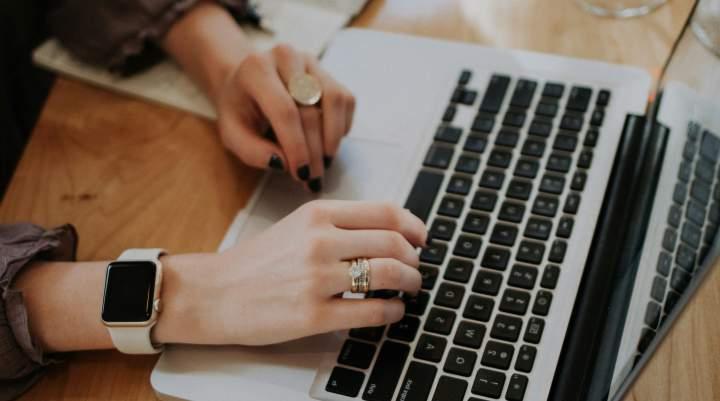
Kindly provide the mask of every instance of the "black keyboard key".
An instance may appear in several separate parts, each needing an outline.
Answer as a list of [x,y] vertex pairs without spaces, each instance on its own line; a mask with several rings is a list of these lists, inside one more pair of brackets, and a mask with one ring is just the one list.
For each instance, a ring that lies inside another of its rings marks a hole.
[[590,119],[590,124],[593,126],[601,126],[603,123],[605,117],[605,113],[604,110],[600,109],[595,109],[592,113]]
[[524,345],[519,348],[518,354],[515,365],[515,369],[522,372],[529,373],[532,369],[537,352],[535,348],[528,345]]
[[495,318],[491,331],[490,336],[494,338],[512,342],[515,342],[519,337],[522,327],[522,321],[520,318],[508,316],[499,313]]
[[566,173],[570,170],[572,163],[571,157],[555,152],[550,155],[547,165],[547,170],[559,172]]
[[429,167],[433,167],[441,169],[446,169],[449,165],[452,159],[453,155],[453,149],[449,147],[446,147],[438,145],[432,145],[429,150],[424,161],[424,165]]
[[[708,218],[711,224],[716,225],[720,224],[720,207],[717,202],[713,202],[709,209]],[[720,189],[720,184],[718,186]]]
[[611,95],[609,90],[605,89],[599,91],[598,96],[596,100],[596,104],[599,106],[605,106],[609,103],[610,97]]
[[592,95],[592,89],[587,87],[573,86],[570,92],[570,94],[566,104],[567,109],[576,111],[583,112],[587,111],[590,99]]
[[540,102],[537,106],[535,112],[538,115],[544,116],[552,118],[555,117],[558,111],[558,107],[557,104]]
[[505,176],[503,172],[499,171],[490,170],[486,170],[482,175],[479,185],[482,187],[493,189],[500,189],[503,184]]
[[539,162],[535,160],[529,159],[521,158],[517,163],[514,173],[517,176],[529,178],[535,178],[539,169]]
[[[448,376],[442,376],[438,382],[433,398],[433,401],[463,401],[468,385],[466,381]],[[405,400],[397,400],[401,401]]]
[[542,157],[544,153],[545,147],[545,142],[541,139],[535,139],[529,138],[524,142],[521,153],[526,156],[538,157]]
[[443,175],[437,173],[425,171],[421,171],[418,175],[415,181],[405,204],[405,208],[409,209],[411,212],[423,221],[427,221],[434,202],[443,180]]
[[444,371],[462,376],[469,377],[472,373],[477,357],[475,352],[453,347],[450,350],[444,366]]
[[466,85],[470,80],[472,76],[472,72],[469,70],[462,70],[460,76],[458,80],[458,85]]
[[411,316],[404,316],[401,320],[391,325],[390,326],[387,335],[390,338],[403,341],[409,342],[413,341],[417,333],[419,327],[420,321],[417,317]]
[[556,150],[571,152],[574,152],[578,141],[577,136],[573,135],[563,135],[561,134],[556,136],[553,147]]
[[686,142],[684,147],[683,150],[683,156],[686,160],[691,162],[693,159],[696,153],[697,149],[697,144],[693,142]]
[[[682,213],[680,209],[676,204],[671,205],[667,220],[668,224],[677,229],[679,226],[682,215]],[[690,214],[690,207],[688,210],[688,218]],[[703,220],[704,218],[704,210],[703,212]]]
[[528,378],[522,375],[517,374],[513,374],[510,378],[506,395],[506,400],[511,401],[523,401],[528,383]]
[[489,133],[493,130],[495,123],[495,117],[487,115],[479,114],[473,122],[471,129],[472,131],[484,133]]
[[479,213],[475,213],[471,212],[466,217],[462,230],[465,232],[481,235],[485,234],[487,230],[490,220],[488,215]]
[[376,346],[371,344],[350,340],[346,340],[338,356],[337,362],[340,364],[354,367],[362,369],[365,369],[369,367],[375,352]]
[[700,158],[697,162],[695,169],[695,174],[698,178],[702,180],[708,184],[712,185],[713,180],[715,171],[715,165],[711,162],[704,158]]
[[480,293],[490,295],[497,295],[503,279],[502,275],[483,269],[477,274],[472,291]]
[[525,79],[520,79],[517,83],[510,102],[511,106],[522,108],[528,108],[532,100],[537,86],[537,82]]
[[445,338],[427,334],[422,334],[418,341],[414,354],[415,357],[421,359],[434,362],[439,362],[442,358],[447,342]]
[[511,152],[495,148],[490,154],[488,160],[488,165],[501,168],[507,168],[510,164],[512,160],[512,154]]
[[471,204],[471,208],[477,210],[492,212],[496,203],[497,199],[497,195],[496,193],[480,190],[475,193],[475,194]]
[[510,83],[510,77],[501,75],[494,74],[491,78],[485,92],[485,95],[481,103],[480,110],[491,113],[496,113],[499,111]]
[[649,301],[647,307],[644,319],[644,323],[649,326],[652,330],[657,329],[659,324],[661,312],[661,307],[657,302]]
[[481,135],[469,135],[466,140],[463,149],[466,151],[478,153],[482,153],[487,145],[487,136]]
[[702,140],[700,148],[700,155],[714,164],[717,163],[718,159],[720,156],[720,140],[716,136],[712,134],[706,129],[703,133]]
[[453,104],[449,104],[446,108],[444,113],[443,114],[442,121],[446,123],[451,123],[453,120],[455,116],[457,111],[457,107]]
[[435,366],[430,365],[413,361],[410,363],[404,379],[401,384],[397,401],[427,401],[437,370]]
[[478,169],[480,164],[480,160],[478,157],[466,155],[461,155],[458,160],[455,166],[456,171],[465,173],[470,174],[475,174]]
[[525,333],[523,339],[527,342],[534,344],[538,344],[540,342],[544,329],[544,320],[536,317],[532,317],[528,322]]
[[667,277],[670,272],[672,261],[671,255],[664,251],[661,251],[659,255],[657,266],[657,272],[661,274],[662,276]]
[[433,223],[430,229],[430,233],[431,237],[435,239],[439,239],[445,241],[449,241],[452,237],[456,228],[456,223],[452,220],[437,218]]
[[583,118],[575,115],[569,115],[567,114],[562,117],[560,124],[560,128],[564,130],[573,131],[579,131],[582,129],[584,122]]
[[448,280],[466,283],[468,282],[472,274],[473,270],[473,263],[470,261],[461,259],[453,258],[449,262],[445,272],[444,278]]
[[438,268],[430,266],[424,265],[420,265],[419,269],[418,269],[421,274],[422,280],[422,288],[427,290],[431,290],[433,288],[438,276],[439,272]]
[[696,179],[692,184],[690,193],[693,198],[699,202],[704,205],[708,204],[710,198],[711,192],[710,186],[703,182]]
[[503,120],[503,124],[507,126],[519,128],[523,126],[527,115],[523,112],[518,112],[508,111],[505,115]]
[[378,326],[376,327],[354,328],[349,331],[349,336],[355,338],[360,339],[372,342],[378,342],[382,337],[386,326]]
[[669,314],[674,308],[678,301],[680,297],[680,295],[676,292],[671,290],[667,292],[666,299],[664,306],[664,312],[665,314]]
[[463,90],[461,96],[460,100],[459,102],[465,105],[473,105],[477,97],[477,91],[473,90]]
[[545,244],[528,241],[521,241],[516,258],[520,261],[533,264],[539,264],[542,262],[545,250]]
[[564,259],[567,249],[567,243],[563,240],[555,240],[550,248],[550,252],[548,258],[551,262],[558,263],[562,263]]
[[325,388],[327,392],[335,393],[349,397],[356,397],[359,393],[365,377],[364,373],[340,367],[335,367],[332,371],[328,382]]
[[481,345],[486,330],[484,325],[467,321],[461,321],[456,332],[454,340],[454,344],[465,346],[470,348],[479,349]]
[[528,130],[528,134],[542,137],[546,137],[550,136],[553,127],[551,123],[541,120],[536,120],[532,121]]
[[435,304],[446,307],[455,309],[459,307],[462,301],[464,295],[465,287],[457,285],[448,283],[442,283],[439,287],[435,299]]
[[638,352],[643,353],[645,352],[654,338],[656,333],[655,331],[647,328],[643,328],[640,339],[638,343],[638,349],[637,347]]
[[565,205],[563,209],[564,212],[570,214],[576,214],[579,207],[580,199],[581,199],[579,194],[575,193],[570,193],[572,194],[569,194],[566,200]]
[[593,152],[590,150],[586,150],[582,152],[581,152],[579,156],[578,161],[577,163],[578,167],[586,169],[589,168],[592,162],[593,156]]
[[542,178],[540,186],[540,191],[548,193],[557,195],[562,193],[564,189],[565,185],[565,179],[564,177],[547,173]]
[[682,242],[678,247],[676,258],[676,262],[680,267],[689,272],[692,272],[694,269],[697,253]]
[[538,196],[533,204],[532,213],[543,216],[550,217],[554,217],[557,212],[558,206],[558,199],[554,197],[542,196]]
[[416,315],[420,316],[424,314],[429,301],[430,296],[428,292],[424,291],[420,291],[416,296],[412,296],[407,293],[404,294],[403,299],[406,309],[406,314]]
[[682,241],[685,242],[695,249],[699,249],[702,234],[700,229],[692,223],[688,221],[686,221],[683,226],[681,237]]
[[574,174],[571,183],[571,189],[577,191],[581,191],[584,189],[587,179],[587,174],[583,171],[578,170]]
[[564,90],[564,84],[560,83],[549,82],[545,84],[542,94],[545,97],[558,98],[562,97]]
[[683,293],[689,284],[691,276],[683,271],[684,270],[677,268],[673,268],[670,280],[670,287],[679,293]]
[[668,227],[665,231],[663,238],[662,245],[668,252],[674,252],[675,246],[677,239],[677,235],[676,231]]
[[513,246],[514,243],[517,236],[518,230],[516,226],[509,225],[505,224],[496,224],[493,230],[491,235],[490,242],[497,244],[509,246]]
[[544,288],[550,289],[554,289],[556,287],[560,272],[559,266],[552,264],[548,264],[545,268],[542,276],[540,285]]
[[682,160],[678,171],[678,179],[686,183],[689,181],[692,171],[692,165],[686,160]]
[[508,280],[508,284],[512,286],[526,289],[530,290],[534,288],[538,273],[538,269],[534,267],[520,264],[515,264],[510,272],[510,276]]
[[475,394],[496,399],[500,398],[505,382],[505,376],[503,373],[487,369],[482,368],[477,371],[475,380],[473,384],[472,391]]
[[461,235],[458,239],[455,246],[454,251],[453,250],[454,255],[461,256],[473,259],[477,257],[479,253],[482,243],[481,238],[472,237],[464,235]]
[[399,380],[407,358],[410,348],[408,345],[386,340],[381,347],[381,348],[365,388],[363,399],[369,401],[390,401]]
[[651,297],[657,301],[657,302],[662,303],[664,299],[665,295],[665,291],[667,286],[667,280],[659,276],[656,276],[653,281],[651,289]]
[[552,293],[544,290],[540,290],[536,295],[535,300],[533,307],[533,313],[538,315],[545,316],[549,313],[550,306],[552,302]]
[[451,177],[451,178],[447,186],[446,192],[461,195],[466,195],[470,192],[472,185],[472,180],[470,177],[461,175],[455,175]]
[[506,289],[501,299],[499,309],[504,312],[523,316],[528,308],[530,301],[530,294],[526,292],[510,289]]
[[424,330],[434,333],[448,335],[452,329],[455,318],[455,313],[446,309],[432,308],[430,311],[424,326]]
[[530,196],[532,189],[532,183],[521,179],[514,179],[510,181],[510,182],[506,193],[507,197],[521,200],[528,200]]
[[466,318],[485,322],[489,321],[494,305],[493,299],[488,298],[475,295],[471,295],[468,300],[463,315]]
[[502,204],[499,213],[498,218],[506,221],[518,223],[522,221],[524,215],[525,207],[523,204],[507,201]]
[[481,362],[485,366],[491,367],[504,370],[508,369],[512,360],[514,353],[514,348],[510,345],[494,341],[488,341],[485,348]]
[[506,129],[502,129],[498,134],[495,141],[495,144],[512,148],[515,147],[519,139],[519,134],[517,131]]
[[565,216],[561,218],[557,230],[556,235],[561,238],[569,238],[572,232],[573,227],[574,223],[574,218]]
[[453,197],[446,196],[442,200],[439,206],[438,210],[438,214],[450,217],[459,217],[461,213],[464,206],[464,202],[462,199]]
[[462,134],[462,129],[457,127],[449,126],[440,126],[436,132],[435,139],[439,141],[450,143],[454,144],[458,142],[460,137]]
[[599,130],[595,127],[590,127],[587,132],[584,140],[583,145],[587,147],[592,147],[596,146],[599,135]]
[[431,244],[422,249],[420,256],[420,260],[421,262],[439,265],[443,263],[445,256],[447,252],[447,245],[434,240]]

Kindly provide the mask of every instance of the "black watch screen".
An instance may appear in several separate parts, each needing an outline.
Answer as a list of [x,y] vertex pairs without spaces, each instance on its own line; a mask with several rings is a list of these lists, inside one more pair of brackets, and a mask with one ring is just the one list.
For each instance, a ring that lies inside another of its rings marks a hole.
[[106,274],[105,288],[102,312],[102,320],[109,323],[116,322],[144,322],[150,320],[152,313],[157,265],[150,261],[116,261],[109,264]]

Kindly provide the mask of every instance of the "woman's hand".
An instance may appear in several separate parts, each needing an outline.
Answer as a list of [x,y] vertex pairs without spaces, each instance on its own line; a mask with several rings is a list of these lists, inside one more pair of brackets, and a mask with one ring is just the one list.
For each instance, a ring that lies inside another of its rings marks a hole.
[[[309,188],[316,193],[321,190],[324,170],[335,156],[342,138],[350,129],[356,102],[351,93],[320,67],[314,57],[300,53],[286,45],[280,45],[267,52],[252,52],[230,71],[215,100],[219,115],[218,124],[223,143],[245,163],[258,168],[269,167],[289,171],[296,179],[307,181]],[[322,85],[323,95],[318,107],[299,106],[291,97],[287,88],[288,83],[293,77],[306,73],[316,77]],[[264,135],[270,127],[275,134],[276,141]]]
[[[425,244],[426,232],[424,224],[407,210],[384,203],[337,201],[314,201],[303,206],[252,240],[204,261],[208,266],[175,270],[172,280],[173,295],[163,297],[168,302],[176,302],[169,314],[182,316],[178,323],[189,325],[169,330],[164,326],[165,312],[161,314],[157,329],[158,338],[173,342],[184,342],[178,335],[184,335],[185,341],[194,343],[258,345],[276,343],[325,332],[357,327],[380,326],[398,321],[404,315],[404,303],[398,299],[344,299],[337,295],[350,290],[349,260],[366,256],[370,261],[370,290],[387,289],[417,293],[421,286],[421,276],[417,269],[419,261],[415,247]],[[185,306],[177,308],[178,301]]]

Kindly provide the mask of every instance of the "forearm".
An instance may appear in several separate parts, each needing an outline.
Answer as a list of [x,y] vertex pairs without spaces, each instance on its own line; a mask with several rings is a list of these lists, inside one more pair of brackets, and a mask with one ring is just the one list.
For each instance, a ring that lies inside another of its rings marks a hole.
[[[22,292],[26,307],[32,336],[46,352],[59,352],[96,349],[107,349],[113,347],[111,339],[101,320],[101,313],[105,274],[107,262],[38,262],[26,268],[15,281],[14,287]],[[198,269],[204,268],[212,258],[208,255],[198,254],[194,255],[173,255],[163,257],[163,283],[161,291],[162,312],[153,331],[153,341],[159,343],[206,343],[207,333],[203,332],[202,316],[196,312],[198,299],[193,292],[197,290],[192,283],[198,279]]]
[[213,2],[205,1],[200,3],[175,23],[162,40],[163,47],[181,66],[190,77],[199,84],[210,98],[214,102],[225,78],[231,69],[237,65],[252,49],[252,45],[227,10]]

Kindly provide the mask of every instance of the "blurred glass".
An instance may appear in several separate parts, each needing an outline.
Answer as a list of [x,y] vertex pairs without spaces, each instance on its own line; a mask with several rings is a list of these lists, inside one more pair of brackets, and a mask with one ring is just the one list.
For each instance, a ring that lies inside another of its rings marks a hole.
[[663,4],[667,3],[668,0],[577,0],[580,6],[589,12],[600,16],[617,17],[622,18],[639,16],[647,14]]
[[720,56],[720,0],[700,0],[692,22],[692,27],[693,31],[700,41],[718,56]]

